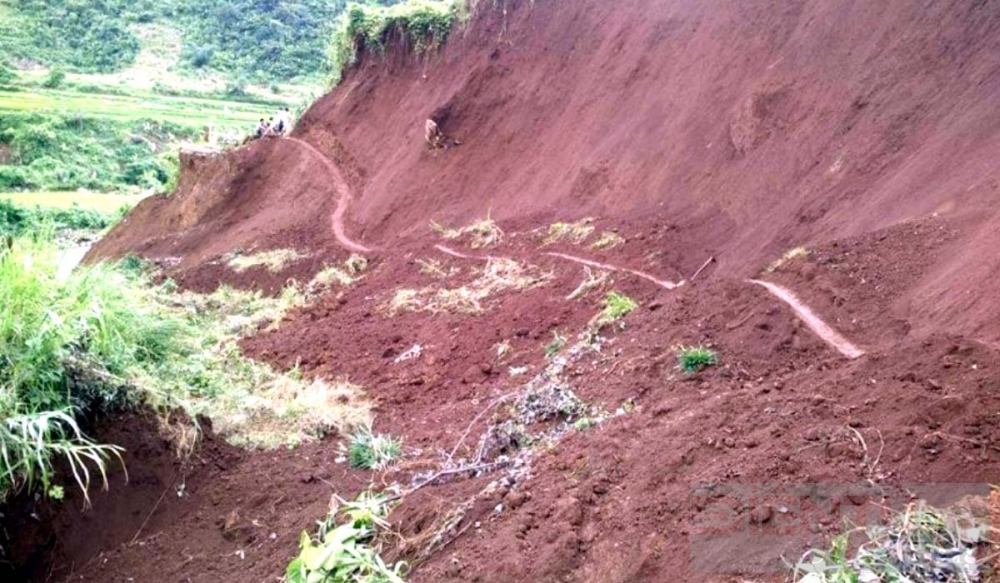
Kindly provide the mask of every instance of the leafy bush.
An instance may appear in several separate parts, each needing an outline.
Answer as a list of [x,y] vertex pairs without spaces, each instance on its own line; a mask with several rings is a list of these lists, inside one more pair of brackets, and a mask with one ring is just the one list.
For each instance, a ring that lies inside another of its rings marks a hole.
[[376,470],[384,468],[400,457],[402,453],[402,442],[388,435],[374,433],[370,424],[358,428],[350,437],[347,451],[349,464],[354,468]]
[[65,83],[66,77],[66,72],[59,68],[55,68],[51,70],[42,83],[43,88],[53,89],[61,87]]
[[[321,521],[315,538],[303,531],[300,540],[300,554],[287,566],[286,575],[288,583],[351,583],[356,582],[379,583],[404,583],[401,573],[405,567],[405,563],[398,563],[391,568],[380,558],[377,543],[378,529],[389,528],[385,518],[388,513],[387,503],[384,498],[368,493],[362,493],[356,501],[348,502],[336,498],[342,507],[341,513],[333,509],[325,520]],[[337,514],[343,514],[347,520],[337,526]]]
[[0,61],[0,86],[10,85],[16,82],[18,78],[16,71],[9,66],[6,62]]
[[13,3],[13,14],[0,25],[0,38],[5,38],[5,50],[10,57],[29,59],[49,65],[59,65],[74,71],[87,72],[110,72],[118,70],[134,61],[139,49],[138,39],[129,31],[125,17],[130,14],[132,3],[125,0],[89,0],[85,2],[68,2],[64,0],[18,0]]
[[718,361],[717,354],[710,349],[702,346],[682,347],[677,348],[676,355],[678,362],[678,367],[685,372],[690,373],[698,372],[705,368],[715,365]]
[[198,47],[193,50],[190,59],[192,66],[196,68],[202,68],[206,66],[211,62],[214,52],[211,47]]

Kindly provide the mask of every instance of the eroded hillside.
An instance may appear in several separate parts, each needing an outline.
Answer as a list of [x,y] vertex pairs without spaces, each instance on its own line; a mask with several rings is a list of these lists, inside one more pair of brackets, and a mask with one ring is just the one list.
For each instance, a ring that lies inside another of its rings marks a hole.
[[[481,8],[437,53],[417,55],[401,46],[370,53],[300,119],[291,138],[264,140],[214,159],[188,158],[178,193],[145,201],[93,251],[91,260],[140,252],[185,287],[206,291],[224,283],[273,291],[355,257],[366,257],[366,270],[241,343],[247,355],[308,376],[351,379],[376,403],[376,429],[404,438],[405,460],[373,475],[337,461],[336,437],[292,451],[244,453],[210,437],[194,467],[186,467],[186,495],[121,518],[100,543],[56,546],[61,555],[87,563],[74,569],[76,580],[109,582],[153,573],[190,581],[274,580],[295,553],[299,534],[323,514],[332,492],[348,498],[373,485],[399,495],[385,556],[410,562],[412,581],[724,581],[718,570],[772,568],[837,530],[837,520],[819,520],[794,541],[758,546],[693,538],[707,503],[725,496],[709,484],[848,483],[887,488],[896,483],[996,483],[1000,418],[997,299],[997,173],[989,163],[1000,136],[994,97],[1000,89],[1000,13],[989,3],[563,1],[538,0]],[[169,452],[141,447],[131,463],[163,468],[155,477],[96,502],[118,510],[171,488]],[[786,507],[734,506],[735,515],[774,535]],[[294,248],[294,261],[234,271],[234,257]],[[710,347],[718,361],[692,373],[676,357],[686,347]],[[428,117],[459,145],[430,150],[423,138]],[[72,539],[90,542],[98,526],[82,521]],[[882,502],[867,494],[848,497],[858,507]]]

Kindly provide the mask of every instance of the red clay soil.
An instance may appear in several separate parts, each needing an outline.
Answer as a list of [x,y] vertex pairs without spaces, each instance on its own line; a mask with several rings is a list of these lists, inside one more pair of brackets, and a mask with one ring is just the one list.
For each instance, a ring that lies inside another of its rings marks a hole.
[[[207,291],[223,283],[273,292],[365,247],[371,263],[365,278],[290,313],[278,328],[243,340],[247,355],[313,376],[350,378],[376,400],[376,428],[405,438],[408,460],[382,476],[350,471],[336,461],[337,438],[289,451],[241,453],[209,435],[185,472],[183,495],[177,493],[178,468],[150,425],[113,424],[97,434],[127,447],[134,480],[97,499],[92,514],[20,501],[5,516],[24,540],[13,555],[13,581],[278,582],[302,531],[322,518],[331,492],[349,498],[368,484],[409,483],[415,471],[437,464],[483,410],[542,371],[554,332],[573,339],[597,313],[604,292],[615,289],[637,300],[640,308],[603,333],[607,345],[569,364],[564,381],[590,405],[632,411],[534,452],[528,471],[485,488],[503,472],[436,483],[407,496],[393,512],[386,556],[414,561],[411,581],[720,581],[759,577],[706,573],[729,559],[750,572],[824,541],[839,526],[829,515],[788,540],[758,547],[694,538],[708,503],[726,497],[711,483],[997,483],[1000,479],[1000,345],[998,171],[992,160],[1000,144],[1000,11],[984,2],[694,2],[638,0],[511,1],[498,11],[485,7],[437,53],[418,57],[398,46],[384,56],[366,53],[340,86],[321,99],[298,121],[292,140],[265,140],[215,158],[186,156],[177,193],[145,201],[91,252],[90,261],[137,253],[158,262],[184,287]],[[488,256],[515,258],[553,274],[542,286],[491,296],[480,315],[386,312],[396,290],[467,284]],[[866,355],[849,360],[813,333],[787,305],[748,278],[781,284]],[[507,231],[502,245],[472,251],[465,240],[444,241],[428,227],[431,220],[458,227],[489,214]],[[233,272],[224,265],[225,254],[292,247],[309,256],[281,273]],[[596,232],[582,244],[542,245],[549,223],[595,216]],[[707,345],[718,351],[720,364],[693,375],[679,373],[674,354],[678,345]],[[566,255],[616,267],[607,286],[577,300],[566,299],[586,277],[585,267]],[[773,535],[783,510],[735,505],[734,512]],[[428,116],[461,146],[430,152],[422,139]],[[447,516],[459,517],[434,553],[420,554]],[[626,243],[603,251],[589,247],[605,229],[619,232]],[[768,273],[764,267],[797,245],[810,252]],[[477,441],[499,407],[475,424],[460,456]],[[442,280],[420,271],[431,258],[455,274]],[[717,258],[694,281],[673,289],[655,283],[687,280],[710,256]],[[418,344],[418,358],[397,359]]]

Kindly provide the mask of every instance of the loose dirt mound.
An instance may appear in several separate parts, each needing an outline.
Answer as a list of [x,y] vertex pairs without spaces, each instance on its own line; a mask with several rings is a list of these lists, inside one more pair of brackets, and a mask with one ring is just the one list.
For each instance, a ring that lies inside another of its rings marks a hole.
[[[524,0],[480,11],[437,55],[364,54],[342,83],[301,118],[291,140],[265,140],[216,158],[186,157],[178,193],[146,201],[92,251],[91,261],[135,252],[159,261],[180,284],[201,290],[225,283],[274,291],[359,251],[373,260],[363,278],[289,314],[279,327],[243,341],[252,357],[318,377],[348,376],[379,402],[375,428],[404,437],[410,454],[403,466],[374,477],[337,464],[333,439],[297,451],[239,454],[211,441],[183,496],[167,495],[137,540],[142,511],[93,546],[46,541],[79,582],[170,579],[221,583],[275,579],[296,551],[297,534],[322,516],[330,493],[349,496],[368,484],[407,483],[454,448],[463,456],[494,416],[476,417],[493,403],[545,377],[560,337],[572,343],[600,309],[603,295],[615,289],[637,300],[639,308],[557,376],[586,403],[615,415],[596,427],[569,430],[555,446],[536,450],[525,473],[491,474],[436,483],[406,497],[390,518],[399,535],[386,553],[414,561],[413,581],[703,581],[723,557],[754,570],[836,531],[834,519],[810,525],[796,545],[747,550],[720,544],[694,549],[691,536],[713,491],[703,483],[801,483],[998,482],[1000,306],[997,171],[990,162],[1000,143],[1000,120],[993,102],[1000,89],[1000,13],[989,3],[542,1]],[[307,257],[275,273],[232,271],[224,261],[231,253],[293,248]],[[472,249],[467,239],[445,240],[429,225],[463,226],[488,215],[506,232],[495,245]],[[713,346],[722,363],[694,376],[676,370],[675,346]],[[834,335],[818,336],[784,303],[750,277],[790,289]],[[535,278],[523,285],[483,283],[500,260],[511,260]],[[428,116],[462,145],[429,152],[422,136]],[[551,240],[550,222],[584,219],[581,242]],[[766,530],[778,519],[742,505],[734,512]],[[48,564],[36,555],[19,572],[46,581]],[[133,499],[110,495],[104,508],[129,509]],[[836,334],[865,354],[837,352]]]

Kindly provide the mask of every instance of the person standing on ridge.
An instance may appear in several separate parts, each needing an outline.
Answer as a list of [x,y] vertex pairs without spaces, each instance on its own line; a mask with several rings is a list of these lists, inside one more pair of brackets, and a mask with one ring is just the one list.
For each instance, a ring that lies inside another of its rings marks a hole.
[[286,107],[281,107],[277,115],[277,120],[274,127],[274,131],[275,135],[282,136],[290,131],[290,110]]

